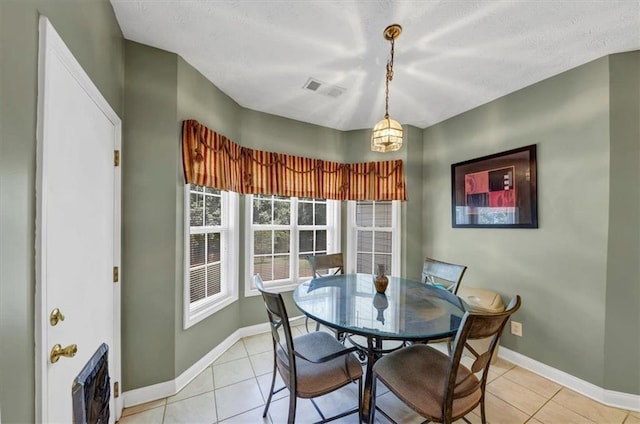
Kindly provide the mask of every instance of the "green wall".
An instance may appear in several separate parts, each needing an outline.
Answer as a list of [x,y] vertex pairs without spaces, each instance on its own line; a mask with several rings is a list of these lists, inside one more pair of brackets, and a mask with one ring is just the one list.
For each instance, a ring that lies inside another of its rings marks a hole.
[[[194,325],[187,330],[183,330],[183,272],[184,250],[183,246],[184,216],[184,179],[182,171],[181,153],[178,149],[175,153],[175,159],[180,172],[174,177],[176,218],[175,222],[169,222],[165,224],[176,229],[176,244],[172,246],[175,252],[177,273],[173,281],[174,292],[175,332],[176,376],[182,373],[240,327],[241,316],[239,302],[232,304],[208,318]],[[192,67],[182,59],[173,55],[177,59],[178,67],[177,89],[178,101],[178,116],[171,121],[177,131],[181,131],[181,122],[186,119],[195,119],[207,126],[216,130],[233,140],[238,139],[241,109],[235,102],[219,90]],[[175,137],[173,142],[177,149],[180,145],[180,137]]]
[[[523,308],[513,318],[523,323],[524,336],[520,338],[505,332],[502,342],[512,350],[606,389],[635,394],[640,394],[637,370],[640,353],[637,328],[640,304],[638,293],[638,117],[638,52],[623,57],[616,55],[603,58],[541,82],[424,130],[424,169],[423,254],[468,265],[463,285],[494,289],[507,298],[519,293],[523,298]],[[530,144],[537,144],[539,229],[463,229],[451,227],[450,164]]]
[[122,258],[122,385],[124,391],[157,383],[175,378],[175,347],[174,324],[181,316],[174,313],[175,276],[180,270],[176,261],[176,245],[183,240],[177,234],[176,179],[180,170],[178,160],[179,150],[177,140],[179,136],[176,123],[177,105],[176,81],[178,72],[176,55],[126,40],[125,45],[125,116],[123,130],[122,167],[123,191],[122,218],[123,243]]
[[606,280],[605,355],[605,375],[603,387],[610,388],[623,392],[640,394],[640,260],[640,173],[640,52],[628,53],[609,56],[610,88],[610,168],[609,201],[609,233]]
[[122,36],[110,3],[106,0],[0,0],[0,167],[0,303],[0,400],[3,422],[35,422],[35,395],[34,354],[35,232],[36,118],[37,100],[38,20],[40,14],[48,17],[55,28],[115,112],[122,117],[124,69]]

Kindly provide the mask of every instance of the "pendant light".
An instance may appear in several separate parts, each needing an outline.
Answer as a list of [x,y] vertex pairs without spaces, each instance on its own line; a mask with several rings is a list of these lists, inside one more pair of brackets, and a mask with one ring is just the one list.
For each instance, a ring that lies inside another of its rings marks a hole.
[[373,129],[371,141],[371,150],[379,152],[389,152],[398,150],[402,146],[403,138],[403,128],[399,122],[389,117],[388,109],[389,99],[389,83],[393,77],[394,45],[395,39],[398,38],[402,31],[402,27],[398,24],[393,24],[384,29],[383,35],[385,39],[390,41],[391,45],[391,52],[390,59],[386,65],[385,102],[385,113],[384,118],[377,123]]

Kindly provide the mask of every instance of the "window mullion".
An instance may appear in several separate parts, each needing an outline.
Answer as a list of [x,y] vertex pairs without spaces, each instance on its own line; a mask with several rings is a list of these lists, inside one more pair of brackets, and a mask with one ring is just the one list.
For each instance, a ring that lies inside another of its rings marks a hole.
[[295,280],[299,275],[299,239],[298,216],[298,198],[291,198],[290,221],[291,226],[290,245],[290,274]]

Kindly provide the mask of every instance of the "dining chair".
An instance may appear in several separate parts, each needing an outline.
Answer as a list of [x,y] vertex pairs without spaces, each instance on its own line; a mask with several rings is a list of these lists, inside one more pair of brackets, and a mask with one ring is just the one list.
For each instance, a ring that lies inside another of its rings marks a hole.
[[[369,422],[373,422],[376,413],[375,402],[376,383],[380,381],[405,404],[429,421],[449,424],[460,418],[469,423],[465,416],[480,404],[482,424],[486,423],[485,400],[485,391],[492,355],[498,345],[503,330],[511,315],[521,307],[521,298],[516,294],[504,312],[496,313],[466,312],[462,319],[455,338],[453,352],[448,355],[429,345],[417,344],[401,349],[379,359],[373,367],[373,382],[371,398],[372,402]],[[491,341],[484,350],[474,349],[467,341],[491,337]],[[463,350],[473,355],[470,368],[462,364]],[[378,409],[384,416],[392,421],[384,411]]]
[[[461,281],[467,268],[466,266],[440,261],[426,256],[424,263],[422,273],[422,281],[427,284],[443,289],[447,290],[457,295]],[[452,348],[452,337],[428,341],[431,343],[437,343],[446,342],[450,353]]]
[[[330,275],[344,274],[344,265],[342,253],[336,253],[332,254],[326,254],[308,255],[307,260],[311,266],[312,274],[312,278],[318,278]],[[346,336],[344,332],[339,331],[335,329],[331,329],[334,333],[337,339],[343,342]],[[309,318],[305,317],[305,326],[308,332],[308,324]],[[320,324],[316,322],[316,331],[320,330]]]
[[432,258],[426,257],[424,263],[422,273],[422,280],[424,283],[433,285],[437,287],[445,289],[455,294],[457,294],[461,281],[467,268],[466,266],[440,261]]
[[[293,338],[285,305],[281,294],[267,291],[259,274],[254,276],[254,284],[262,295],[267,313],[273,341],[273,374],[270,391],[262,417],[266,417],[273,395],[286,388],[289,390],[288,424],[295,423],[297,398],[309,399],[322,418],[318,423],[325,423],[355,413],[360,417],[362,390],[362,367],[353,353],[356,348],[347,348],[326,332],[312,332]],[[325,417],[313,398],[327,394],[355,381],[358,381],[358,407],[328,418]],[[285,384],[282,388],[274,390],[277,372]]]
[[334,254],[326,254],[308,255],[307,258],[312,270],[313,278],[329,275],[344,274],[344,265],[342,253],[336,253]]

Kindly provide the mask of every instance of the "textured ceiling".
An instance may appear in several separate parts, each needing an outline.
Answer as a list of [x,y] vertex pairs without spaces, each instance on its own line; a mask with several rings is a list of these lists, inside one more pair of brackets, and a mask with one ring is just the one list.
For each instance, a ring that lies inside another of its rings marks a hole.
[[[383,28],[392,23],[402,24],[403,32],[396,42],[393,80],[390,85],[390,116],[402,123],[424,128],[544,79],[608,54],[640,49],[640,1],[552,0],[520,1],[399,1],[377,0],[308,1],[298,0],[111,0],[125,38],[179,54],[220,89],[243,107],[341,130],[371,128],[384,114],[385,63],[389,57],[390,43],[382,37]],[[304,86],[310,77],[345,90],[339,97],[333,97],[308,90]]]

